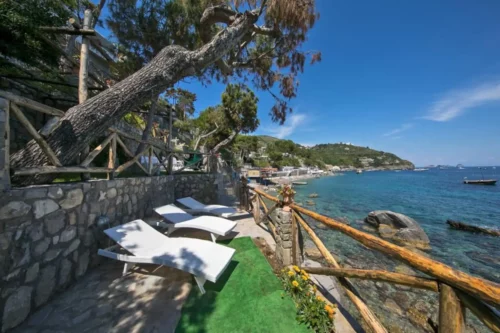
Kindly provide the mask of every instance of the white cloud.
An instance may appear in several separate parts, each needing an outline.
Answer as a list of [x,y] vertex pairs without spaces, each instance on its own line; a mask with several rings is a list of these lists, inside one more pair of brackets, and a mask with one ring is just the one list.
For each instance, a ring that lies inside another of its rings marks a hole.
[[278,126],[275,128],[269,129],[269,132],[274,136],[280,139],[282,139],[292,134],[298,126],[302,123],[303,123],[306,118],[304,114],[291,114],[293,115],[289,116],[285,124],[280,126]]
[[428,113],[424,118],[432,121],[445,122],[450,120],[462,114],[467,110],[489,102],[500,100],[500,83],[484,85],[470,89],[457,91],[453,91],[448,93],[442,98],[434,103]]
[[409,123],[408,124],[404,124],[400,126],[400,127],[388,132],[382,135],[385,137],[392,137],[413,127],[413,124]]

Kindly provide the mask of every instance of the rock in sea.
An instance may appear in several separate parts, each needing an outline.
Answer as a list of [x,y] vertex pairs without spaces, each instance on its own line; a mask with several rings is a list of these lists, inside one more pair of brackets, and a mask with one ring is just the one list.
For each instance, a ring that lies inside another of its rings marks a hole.
[[365,218],[365,222],[378,229],[379,234],[383,237],[390,239],[402,244],[414,246],[416,248],[425,250],[430,249],[430,241],[424,230],[420,226],[417,221],[405,215],[389,211],[373,211]]

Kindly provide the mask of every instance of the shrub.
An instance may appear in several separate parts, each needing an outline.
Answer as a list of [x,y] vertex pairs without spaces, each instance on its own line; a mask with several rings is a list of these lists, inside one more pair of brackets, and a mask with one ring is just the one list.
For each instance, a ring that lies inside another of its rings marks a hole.
[[283,269],[280,276],[285,291],[291,296],[295,303],[297,308],[297,320],[301,323],[305,324],[316,332],[326,333],[327,332],[334,332],[333,321],[336,307],[326,304],[320,296],[316,296],[316,286],[310,280],[309,276],[305,271],[301,270],[296,265],[291,268]]

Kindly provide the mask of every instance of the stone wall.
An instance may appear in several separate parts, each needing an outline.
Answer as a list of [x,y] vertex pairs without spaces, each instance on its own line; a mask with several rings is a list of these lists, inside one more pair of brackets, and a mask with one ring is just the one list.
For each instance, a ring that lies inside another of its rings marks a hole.
[[[281,208],[277,208],[271,213],[271,217],[276,227],[276,258],[282,265],[287,266],[293,264],[292,241],[293,241],[292,232],[292,211],[286,211]],[[299,238],[296,240],[297,244],[296,262],[299,266],[302,261],[302,244],[299,244],[303,241]],[[299,236],[299,232],[297,232],[297,236]]]
[[101,260],[97,255],[97,248],[111,245],[110,241],[97,226],[96,220],[103,216],[108,216],[110,226],[153,215],[153,207],[171,203],[178,197],[191,196],[207,203],[216,201],[217,193],[214,183],[216,176],[207,174],[181,175],[94,181],[79,183],[46,185],[14,189],[0,194],[0,313],[1,333],[18,325],[35,309],[45,303],[56,293],[66,288],[75,280],[84,275],[89,268],[99,264]]

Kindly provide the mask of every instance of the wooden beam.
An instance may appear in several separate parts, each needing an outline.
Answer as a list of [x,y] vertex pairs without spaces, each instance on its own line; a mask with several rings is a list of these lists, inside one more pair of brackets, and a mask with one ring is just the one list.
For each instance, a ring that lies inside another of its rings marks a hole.
[[[133,140],[139,143],[146,143],[166,152],[171,152],[168,148],[162,141],[158,140],[141,140],[141,136],[124,132],[118,129],[112,127],[108,129],[108,130],[116,133],[123,137]],[[187,152],[178,152],[184,154],[189,153]]]
[[298,244],[297,231],[297,224],[295,216],[292,214],[292,239],[292,261],[293,265],[297,265],[297,248]]
[[44,26],[39,28],[41,31],[50,33],[59,34],[75,35],[90,36],[95,36],[97,32],[93,29],[85,29],[87,28],[79,29],[73,29],[66,27],[50,27]]
[[253,206],[253,214],[254,220],[256,224],[259,224],[261,220],[261,216],[260,201],[258,200],[258,196],[257,194],[254,196],[255,202]]
[[[379,333],[387,333],[387,331],[374,314],[357,294],[353,285],[346,277],[339,277],[338,280],[343,287],[347,295],[359,312],[361,316],[372,332]],[[327,262],[329,264],[335,268],[341,268],[333,256],[305,220],[294,210],[293,213],[300,224],[309,235]],[[262,191],[256,190],[257,194]],[[279,203],[279,199],[276,198],[276,199]]]
[[[38,77],[31,77],[19,76],[7,74],[8,75],[0,75],[0,77],[3,77],[15,80],[24,80],[38,82],[45,83],[53,85],[57,85],[69,87],[74,88],[78,88],[78,86],[76,85],[65,82],[55,81],[42,78]],[[102,91],[107,89],[108,88],[94,87],[88,87],[89,90],[95,90]]]
[[463,308],[460,301],[453,288],[445,284],[440,284],[439,313],[439,320],[438,333],[461,333],[465,332],[465,326],[464,313]]
[[430,291],[438,292],[438,284],[436,280],[391,272],[382,270],[368,270],[356,269],[338,268],[316,267],[302,267],[305,271],[312,274],[333,276],[340,277],[356,278],[369,280],[389,282],[421,289],[432,290]]
[[105,168],[91,167],[81,167],[79,166],[69,167],[41,166],[43,167],[27,168],[18,169],[14,171],[14,175],[19,176],[24,176],[41,174],[62,173],[80,173],[84,172],[93,173],[107,173],[112,171],[112,169]]
[[95,158],[99,153],[101,153],[114,137],[115,135],[116,134],[112,133],[99,145],[90,153],[88,155],[84,161],[79,165],[86,168]]
[[8,100],[0,97],[0,144],[3,141],[2,149],[0,149],[0,183],[1,181],[0,188],[2,190],[8,190],[11,188],[10,177],[10,115],[10,106],[11,102]]
[[[111,135],[113,136],[111,143],[109,146],[108,163],[108,169],[112,169],[114,170],[115,166],[117,143],[116,137],[117,137],[116,133],[112,133]],[[114,172],[111,172],[108,176],[109,179],[114,179]]]
[[117,134],[116,135],[116,140],[117,142],[121,147],[126,155],[133,158],[134,156],[134,154],[129,150],[125,144]]
[[480,320],[491,330],[496,333],[500,333],[500,315],[494,311],[491,307],[469,295],[459,290],[455,290],[455,292],[459,298],[462,303]]
[[277,203],[266,212],[265,211],[265,215],[264,215],[259,223],[261,223],[269,217],[270,219],[270,214],[280,206],[281,205]]
[[[132,164],[136,163],[141,156],[149,149],[149,146],[146,147],[146,148],[142,150],[139,154],[135,155],[132,159],[121,165],[117,168],[116,169],[116,173],[118,174],[122,172],[132,165]],[[139,162],[139,164],[145,172],[147,175],[147,171]]]
[[36,111],[59,117],[63,117],[65,113],[59,109],[53,108],[27,98],[16,95],[6,91],[0,90],[0,96],[7,99],[16,104],[22,106],[29,108]]
[[14,114],[21,124],[25,127],[28,132],[34,139],[48,158],[51,163],[55,166],[62,166],[59,160],[55,154],[47,143],[36,130],[30,122],[24,115],[17,105],[11,102],[11,108]]

